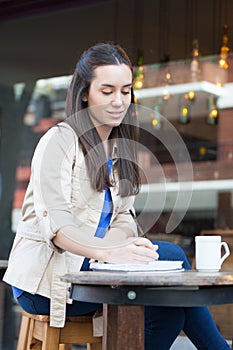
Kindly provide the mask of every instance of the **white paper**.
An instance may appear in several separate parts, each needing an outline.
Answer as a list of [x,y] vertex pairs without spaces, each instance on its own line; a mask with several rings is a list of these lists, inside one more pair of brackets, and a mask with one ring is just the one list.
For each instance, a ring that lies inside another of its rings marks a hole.
[[161,271],[165,272],[172,271],[170,272],[179,271],[183,271],[183,266],[182,268],[183,261],[178,261],[158,260],[160,261],[155,261],[148,264],[120,264],[106,263],[94,262],[90,264],[90,268],[93,270],[110,271],[122,271],[127,272],[131,271],[138,272],[144,271],[157,272],[161,272]]

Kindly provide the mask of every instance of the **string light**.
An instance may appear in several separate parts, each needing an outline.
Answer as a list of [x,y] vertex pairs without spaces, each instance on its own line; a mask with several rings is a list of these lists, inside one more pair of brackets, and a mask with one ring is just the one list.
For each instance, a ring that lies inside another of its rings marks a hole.
[[[197,92],[199,83],[195,84],[189,84],[190,91],[183,92],[179,95],[181,99],[178,108],[177,117],[177,121],[182,124],[187,124],[191,122],[192,110],[197,105],[196,100],[199,96]],[[171,97],[173,93],[173,86],[172,75],[170,69],[173,67],[168,64],[162,69],[163,80],[161,85],[159,85],[159,89],[160,101],[156,102],[157,108],[170,108],[172,104]],[[193,39],[192,59],[190,65],[190,72],[191,76],[187,77],[187,81],[194,83],[200,81],[200,71],[201,73],[199,58],[199,48],[198,39]],[[209,109],[208,113],[205,118],[208,125],[215,125],[218,123],[219,113],[217,106],[217,96],[212,95],[206,99],[208,99]],[[144,88],[144,82],[145,74],[142,57],[142,53],[140,50],[137,63],[139,63],[135,70],[134,89],[140,89]],[[227,59],[227,55],[230,50],[228,43],[227,26],[224,26],[223,44],[221,48],[221,53],[219,61],[219,65],[225,69],[229,68],[226,59]],[[162,125],[160,116],[162,113],[154,107],[151,116],[151,126],[156,129],[161,129]],[[139,96],[144,96],[144,91],[139,92]],[[139,102],[135,96],[135,103]],[[219,69],[218,72],[223,71]]]

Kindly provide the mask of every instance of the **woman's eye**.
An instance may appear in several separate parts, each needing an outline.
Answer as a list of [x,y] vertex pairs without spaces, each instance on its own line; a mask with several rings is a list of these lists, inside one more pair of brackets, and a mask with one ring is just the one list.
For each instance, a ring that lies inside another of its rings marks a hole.
[[[106,95],[110,95],[114,92],[112,91],[102,91],[102,94]],[[131,93],[131,90],[126,90],[128,91],[121,91],[121,92],[123,95],[127,95]]]

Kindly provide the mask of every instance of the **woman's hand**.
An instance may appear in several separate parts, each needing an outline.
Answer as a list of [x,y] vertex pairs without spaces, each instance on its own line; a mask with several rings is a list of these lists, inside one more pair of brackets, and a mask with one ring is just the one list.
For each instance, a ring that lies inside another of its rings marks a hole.
[[144,264],[148,264],[148,263],[158,259],[158,254],[157,252],[158,246],[151,243],[151,241],[146,238],[130,238],[125,245],[108,250],[105,262],[114,263],[127,263]]

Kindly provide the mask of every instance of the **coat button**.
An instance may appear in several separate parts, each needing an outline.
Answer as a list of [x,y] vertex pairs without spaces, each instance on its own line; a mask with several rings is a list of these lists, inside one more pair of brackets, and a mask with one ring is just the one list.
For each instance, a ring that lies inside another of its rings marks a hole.
[[47,215],[47,211],[45,209],[43,212],[43,216],[46,217]]

